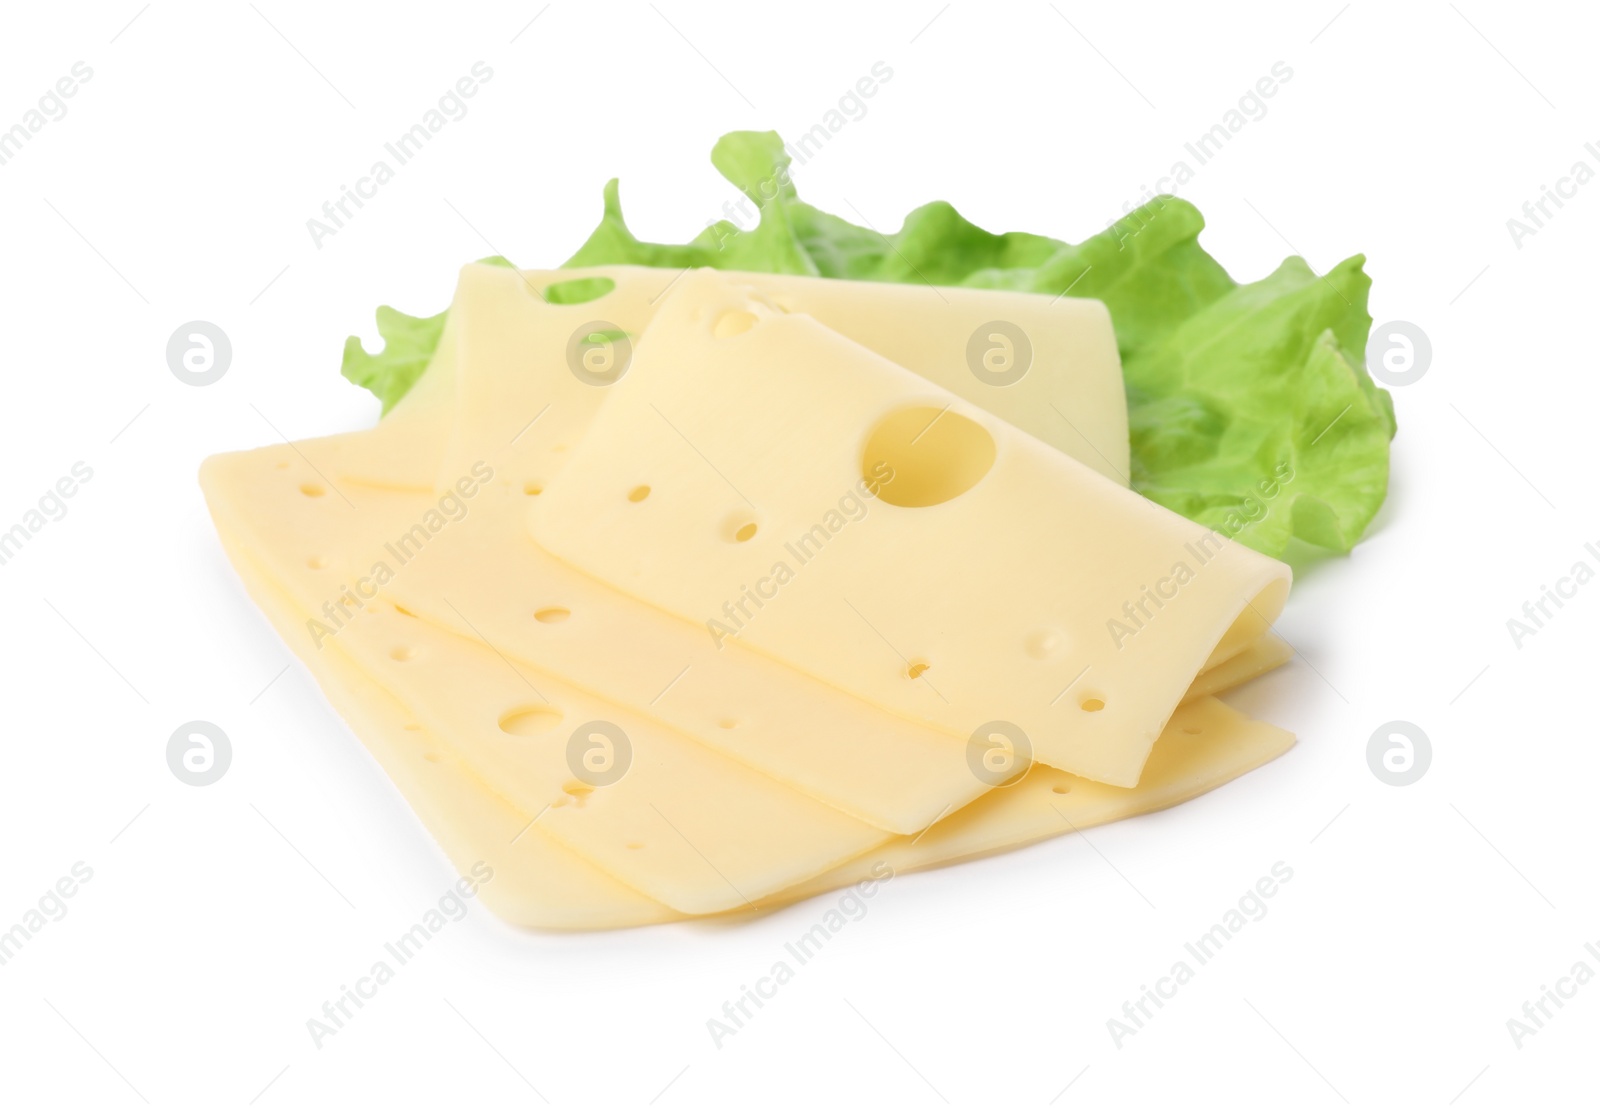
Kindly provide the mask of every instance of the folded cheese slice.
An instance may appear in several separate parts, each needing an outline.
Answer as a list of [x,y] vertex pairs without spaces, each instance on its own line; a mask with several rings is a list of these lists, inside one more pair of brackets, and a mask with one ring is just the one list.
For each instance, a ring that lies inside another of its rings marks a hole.
[[488,865],[493,875],[479,886],[478,895],[496,915],[515,926],[559,930],[585,930],[630,927],[684,918],[681,914],[616,880],[546,835],[531,830],[532,814],[515,806],[494,790],[452,744],[422,724],[401,699],[386,691],[334,644],[318,651],[304,634],[306,615],[259,566],[244,543],[221,530],[222,544],[252,599],[316,679],[330,703],[367,748],[459,873],[466,875],[478,864]]
[[686,273],[658,307],[623,388],[614,388],[552,482],[528,502],[531,534],[550,553],[613,587],[701,626],[720,649],[746,645],[880,707],[979,743],[995,721],[1021,729],[1038,760],[1113,785],[1134,786],[1151,746],[1198,672],[1249,647],[1276,616],[1287,593],[1290,570],[1137,496],[1045,444],[802,315],[777,313],[721,274]]
[[[322,493],[295,470],[302,451],[288,444],[209,458],[200,479],[218,529],[245,545],[311,619],[297,637],[318,651],[336,642],[362,669],[405,704],[515,806],[538,816],[536,828],[639,891],[681,912],[700,914],[741,906],[825,871],[887,839],[885,831],[861,822],[714,751],[631,706],[604,699],[567,681],[560,671],[516,663],[487,641],[452,634],[397,607],[382,594],[391,573],[404,574],[406,566],[359,566],[338,544],[308,545],[316,529],[282,525],[282,519],[354,521],[362,510]],[[621,772],[613,783],[597,788],[595,766]],[[616,737],[598,752],[605,765],[585,761],[607,733]],[[309,518],[297,505],[312,505]]]
[[[239,541],[222,532],[223,543],[250,595],[318,680],[330,702],[375,757],[458,871],[464,874],[483,862],[494,872],[478,893],[493,912],[513,925],[545,929],[605,929],[665,922],[686,917],[626,886],[534,829],[535,815],[510,803],[466,761],[332,642],[319,651],[300,633],[306,618]],[[846,885],[946,864],[1171,806],[1230,781],[1286,751],[1294,739],[1284,731],[1249,719],[1208,697],[1180,707],[1153,753],[1139,788],[1121,791],[1038,765],[1008,788],[999,789],[916,837],[896,837],[867,854],[762,900],[753,907],[769,909]],[[749,910],[735,909],[731,918],[747,916]]]
[[[807,313],[845,336],[1033,434],[1120,484],[1128,484],[1127,414],[1119,358],[1108,313],[1101,302],[998,290],[961,289],[741,273],[729,277],[779,310]],[[507,482],[537,488],[552,478],[561,453],[578,439],[611,387],[623,384],[656,310],[678,283],[682,271],[623,266],[544,271],[476,265],[463,268],[451,319],[471,310],[481,323],[461,335],[462,353],[428,373],[435,379],[422,403],[453,401],[453,429],[438,478],[441,492],[476,463],[488,459]],[[609,290],[575,303],[572,289]],[[492,313],[494,326],[480,325]]]

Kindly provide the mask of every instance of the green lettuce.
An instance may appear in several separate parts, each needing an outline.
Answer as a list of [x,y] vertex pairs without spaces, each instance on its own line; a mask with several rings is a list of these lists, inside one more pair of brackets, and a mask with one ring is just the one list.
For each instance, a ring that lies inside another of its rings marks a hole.
[[[1396,429],[1389,395],[1375,385],[1362,364],[1371,319],[1366,307],[1370,282],[1357,255],[1320,277],[1296,256],[1261,281],[1240,285],[1198,244],[1204,221],[1193,205],[1173,196],[1158,197],[1080,244],[1019,232],[994,234],[969,222],[947,203],[934,202],[913,210],[894,234],[886,235],[813,208],[798,198],[783,141],[774,132],[735,132],[721,138],[711,153],[714,166],[747,197],[758,218],[749,228],[722,219],[682,246],[642,242],[627,228],[616,179],[606,183],[601,222],[565,266],[617,264],[729,269],[877,281],[994,288],[1100,299],[1111,312],[1123,364],[1129,405],[1133,487],[1148,498],[1266,553],[1281,557],[1294,539],[1345,553],[1360,539],[1387,495],[1389,443]],[[370,356],[353,337],[347,344],[343,374],[381,397],[386,412],[419,376],[443,328],[444,315],[418,319],[382,307],[378,322],[387,346]]]

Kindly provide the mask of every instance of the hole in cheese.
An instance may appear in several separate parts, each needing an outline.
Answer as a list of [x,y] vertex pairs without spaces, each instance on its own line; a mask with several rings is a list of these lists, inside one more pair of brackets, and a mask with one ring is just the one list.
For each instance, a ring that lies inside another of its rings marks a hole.
[[1037,660],[1049,660],[1061,654],[1067,644],[1067,636],[1059,629],[1052,627],[1041,627],[1030,632],[1024,639],[1024,650],[1031,657]]
[[543,486],[536,482],[526,482],[523,488],[524,494],[528,496],[539,496],[543,491]]
[[411,647],[405,646],[396,646],[390,650],[390,657],[394,660],[403,662],[414,659],[417,655],[417,651]]
[[636,850],[643,849],[644,844],[637,842],[630,842],[625,844],[627,850]]
[[734,729],[737,725],[737,721],[730,718],[724,718],[717,721],[717,727],[724,729]]
[[721,526],[722,537],[729,542],[747,542],[754,537],[758,529],[756,522],[747,511],[740,510],[733,513],[725,518]]
[[650,486],[646,485],[638,485],[629,492],[627,497],[630,502],[637,503],[643,501],[649,496],[651,491]]
[[536,611],[533,618],[542,623],[558,623],[567,619],[571,614],[570,610],[563,607],[550,607]]
[[542,291],[543,298],[547,303],[555,305],[571,305],[587,303],[599,299],[614,290],[615,282],[609,277],[600,276],[574,279],[549,285]]
[[920,677],[931,667],[930,663],[919,659],[910,663],[906,672],[908,677],[914,680]]
[[307,567],[314,570],[324,569],[327,565],[327,560],[320,556],[314,555],[307,559]]
[[546,705],[539,705],[514,709],[502,715],[499,721],[499,727],[505,733],[521,737],[527,737],[547,732],[556,726],[562,719],[562,713],[556,708]]
[[1105,709],[1105,701],[1099,697],[1089,696],[1080,701],[1080,708],[1086,712],[1097,712]]
[[1061,784],[1053,786],[1052,792],[1059,795],[1070,793],[1070,786]]
[[728,338],[747,332],[758,322],[758,318],[750,312],[735,309],[723,312],[717,319],[712,328],[714,336],[718,338]]
[[441,757],[437,752],[431,751],[426,751],[423,756],[425,760],[431,763],[437,763],[441,762]]
[[1202,733],[1201,728],[1185,727],[1181,729],[1183,734],[1191,736],[1197,736]]
[[983,426],[957,413],[929,406],[915,406],[898,410],[881,419],[868,436],[861,469],[867,487],[886,503],[906,507],[931,506],[949,501],[974,487],[992,468],[996,455],[995,440]]
[[300,492],[305,496],[314,498],[324,496],[325,490],[321,486],[311,483],[307,483],[300,486]]

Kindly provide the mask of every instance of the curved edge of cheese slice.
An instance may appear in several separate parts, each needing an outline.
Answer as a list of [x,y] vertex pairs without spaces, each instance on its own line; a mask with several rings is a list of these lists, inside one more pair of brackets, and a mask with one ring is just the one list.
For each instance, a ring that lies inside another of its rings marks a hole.
[[[456,634],[396,609],[374,575],[361,600],[318,618],[296,632],[293,643],[320,653],[337,646],[469,762],[507,801],[536,814],[537,828],[635,889],[682,912],[702,914],[739,907],[825,871],[887,839],[889,835],[717,752],[657,720],[576,687],[556,669],[516,665],[489,642]],[[250,473],[282,474],[274,462],[293,455],[287,447],[207,459],[201,477],[216,524],[254,548],[272,552],[284,543],[260,540],[261,519],[282,505],[266,501],[256,513],[247,509]],[[316,612],[321,589],[337,583],[346,568],[329,557],[308,559],[293,548],[276,550],[269,573],[302,612]],[[339,514],[358,511],[325,496],[308,498]]]
[[[948,288],[734,272],[728,278],[784,311],[802,313],[1040,438],[1120,484],[1128,485],[1129,453],[1126,401],[1115,337],[1107,309],[1100,302],[1002,290]],[[461,271],[445,339],[459,345],[453,354],[440,353],[417,387],[431,399],[452,397],[454,417],[438,478],[442,490],[476,461],[488,460],[517,485],[541,486],[553,478],[560,461],[544,447],[572,445],[609,391],[621,385],[658,309],[677,283],[682,271],[623,265],[565,270],[514,270],[471,264]],[[579,303],[545,300],[551,288],[610,281],[611,290]],[[471,327],[456,318],[475,316]]]
[[[449,744],[442,741],[335,645],[317,652],[303,642],[292,650],[312,671],[327,698],[388,775],[461,874],[480,861],[494,868],[494,878],[479,890],[486,905],[509,924],[548,930],[622,928],[690,918],[633,890],[547,836],[531,831],[529,813],[503,800]],[[1293,737],[1248,719],[1212,700],[1181,709],[1158,745],[1139,789],[1117,790],[1036,764],[1024,778],[951,816],[923,836],[894,838],[878,850],[762,899],[755,906],[764,911],[843,886],[896,873],[936,867],[1165,807],[1219,786],[1286,750]],[[302,614],[233,535],[219,528],[222,543],[250,595],[287,644],[298,642]],[[1243,680],[1246,668],[1234,665],[1218,671],[1214,681]],[[748,917],[747,908],[703,918],[732,922]],[[1269,669],[1278,653],[1268,650],[1258,664]]]
[[[1289,569],[1138,496],[993,416],[801,315],[777,315],[719,274],[704,270],[685,275],[662,304],[634,357],[626,388],[614,389],[548,489],[529,504],[530,534],[553,555],[612,586],[902,716],[967,737],[997,719],[1022,729],[1040,761],[1096,780],[1132,787],[1156,738],[1198,673],[1246,648],[1278,615],[1288,591]],[[641,501],[627,495],[642,484],[652,491]]]
[[749,288],[783,312],[805,315],[1008,422],[1123,486],[1129,485],[1130,451],[1125,386],[1110,312],[1101,301],[1006,290],[859,281],[816,277],[722,271],[730,280]]
[[1175,806],[1217,788],[1281,756],[1295,744],[1295,736],[1281,728],[1250,718],[1212,697],[1202,696],[1179,707],[1153,748],[1137,788],[1122,789],[1038,765],[1010,785],[996,790],[950,816],[916,839],[900,838],[810,882],[792,888],[771,902],[774,906],[856,882],[882,878],[885,867],[894,874],[933,868],[992,855],[1063,833],[1082,830]]
[[301,662],[310,668],[326,698],[376,760],[459,873],[467,875],[477,862],[491,866],[494,876],[479,886],[478,895],[497,916],[515,926],[554,930],[583,930],[632,927],[687,918],[609,876],[548,836],[528,833],[529,817],[497,796],[461,757],[333,645],[319,652],[304,643],[299,609],[263,573],[236,538],[219,528],[220,540],[248,594]]
[[[545,930],[587,930],[625,928],[695,918],[734,922],[749,917],[749,908],[697,918],[676,911],[628,887],[545,835],[530,834],[527,814],[499,798],[466,762],[335,646],[323,653],[295,652],[310,667],[328,701],[374,757],[457,871],[466,876],[478,862],[491,866],[493,877],[479,885],[478,895],[494,914],[513,926]],[[1176,805],[1220,786],[1278,757],[1293,745],[1293,735],[1252,719],[1207,696],[1180,709],[1153,753],[1143,781],[1136,790],[1120,790],[1042,766],[939,823],[924,836],[894,838],[883,847],[754,903],[763,912],[863,881],[954,864]],[[297,629],[300,617],[295,604],[273,585],[235,538],[223,533],[220,540],[249,594],[286,643]]]

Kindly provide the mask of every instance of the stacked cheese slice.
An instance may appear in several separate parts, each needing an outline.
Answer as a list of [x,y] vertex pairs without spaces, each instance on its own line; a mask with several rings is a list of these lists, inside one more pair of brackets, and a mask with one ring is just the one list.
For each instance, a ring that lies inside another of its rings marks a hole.
[[461,870],[485,861],[495,872],[481,896],[508,921],[545,928],[604,928],[763,908],[840,886],[996,851],[1181,802],[1277,757],[1293,737],[1224,706],[1213,695],[1283,662],[1287,649],[1267,632],[1287,593],[1289,570],[1129,492],[1126,412],[1111,322],[1100,303],[993,291],[631,268],[541,272],[467,266],[434,361],[399,406],[371,431],[210,458],[201,477],[222,541],[247,587]]

